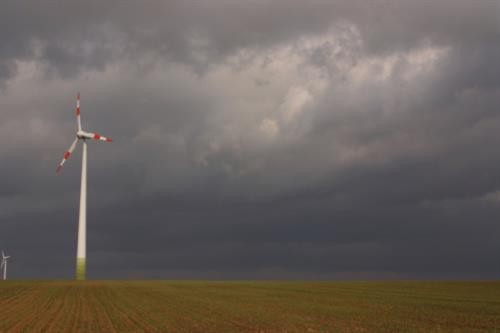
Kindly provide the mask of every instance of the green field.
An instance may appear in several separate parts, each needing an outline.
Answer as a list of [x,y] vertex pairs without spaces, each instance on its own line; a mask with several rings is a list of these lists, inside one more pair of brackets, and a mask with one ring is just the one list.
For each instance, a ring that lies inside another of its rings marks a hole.
[[0,281],[0,332],[500,332],[500,282],[221,282],[185,281]]

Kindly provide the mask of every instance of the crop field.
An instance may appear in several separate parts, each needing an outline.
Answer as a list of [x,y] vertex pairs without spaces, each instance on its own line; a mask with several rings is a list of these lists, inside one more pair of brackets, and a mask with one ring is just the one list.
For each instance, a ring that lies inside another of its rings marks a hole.
[[221,282],[187,281],[0,281],[0,332],[243,332],[500,332],[500,282]]

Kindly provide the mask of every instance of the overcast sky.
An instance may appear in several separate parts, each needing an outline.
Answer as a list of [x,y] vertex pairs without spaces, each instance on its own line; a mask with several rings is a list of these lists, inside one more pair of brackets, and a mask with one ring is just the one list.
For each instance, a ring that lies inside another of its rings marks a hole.
[[73,278],[75,263],[81,160],[81,146],[58,177],[54,170],[75,136],[75,94],[80,91],[83,128],[114,138],[114,143],[93,142],[89,143],[88,278],[331,279],[443,278],[488,279],[500,277],[500,0],[367,1],[293,0],[201,1],[116,0],[112,1],[4,0],[0,10],[0,247],[10,255],[9,276],[13,278]]

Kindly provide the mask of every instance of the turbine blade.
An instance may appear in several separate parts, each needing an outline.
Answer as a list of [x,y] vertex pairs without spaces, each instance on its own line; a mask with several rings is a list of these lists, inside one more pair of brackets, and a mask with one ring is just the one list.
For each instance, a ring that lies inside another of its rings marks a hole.
[[91,136],[89,138],[96,140],[99,140],[107,142],[112,142],[114,141],[110,138],[105,137],[100,135],[101,134],[93,133],[87,133]]
[[78,131],[81,131],[82,129],[81,123],[80,108],[80,94],[78,91],[77,95],[77,99],[76,112],[77,123]]
[[57,173],[60,173],[64,164],[65,164],[66,160],[68,160],[75,148],[78,141],[78,138],[76,138],[68,150],[64,153],[63,158],[61,162],[58,166],[56,170]]

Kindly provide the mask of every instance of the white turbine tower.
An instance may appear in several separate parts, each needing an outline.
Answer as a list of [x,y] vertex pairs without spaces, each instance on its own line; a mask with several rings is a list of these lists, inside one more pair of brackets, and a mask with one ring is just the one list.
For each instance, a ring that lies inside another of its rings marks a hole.
[[9,256],[5,256],[4,251],[2,251],[2,261],[0,265],[0,269],[3,268],[3,280],[6,280],[7,276],[7,259],[11,257]]
[[65,152],[62,160],[57,169],[57,173],[60,172],[64,164],[68,159],[74,150],[78,142],[82,141],[83,145],[81,182],[80,203],[79,217],[77,250],[76,267],[76,280],[85,280],[86,262],[86,211],[87,189],[87,140],[91,139],[95,140],[99,140],[107,142],[112,142],[112,140],[95,133],[86,132],[82,130],[80,115],[80,95],[78,92],[77,97],[76,115],[77,121],[77,128],[76,137],[74,141],[71,145],[68,151]]

